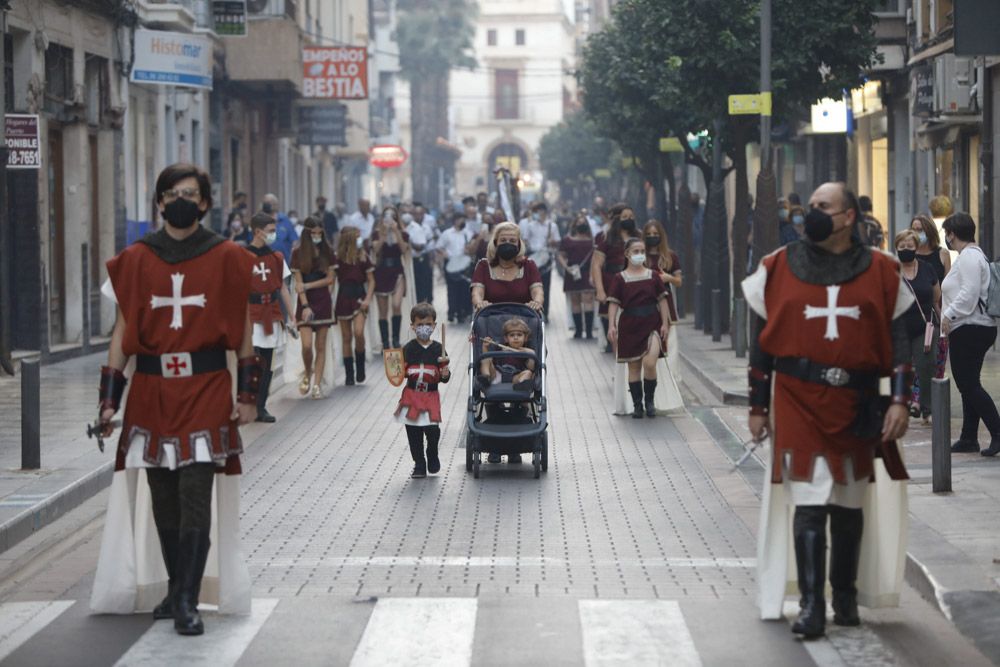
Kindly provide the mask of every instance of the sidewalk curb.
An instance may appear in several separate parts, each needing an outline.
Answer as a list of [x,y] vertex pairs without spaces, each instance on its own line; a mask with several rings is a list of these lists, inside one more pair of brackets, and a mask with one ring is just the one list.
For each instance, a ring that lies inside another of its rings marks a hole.
[[109,461],[56,492],[41,502],[0,525],[0,553],[4,552],[77,507],[110,485],[115,461]]
[[683,345],[678,353],[688,372],[692,373],[704,386],[710,390],[715,397],[725,405],[745,406],[749,404],[749,399],[747,393],[739,393],[726,390],[720,386],[700,367],[686,354]]

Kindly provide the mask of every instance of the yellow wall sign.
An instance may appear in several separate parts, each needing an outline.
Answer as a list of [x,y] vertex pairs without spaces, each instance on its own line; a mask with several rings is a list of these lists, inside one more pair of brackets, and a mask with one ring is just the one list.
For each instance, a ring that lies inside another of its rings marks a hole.
[[610,169],[604,168],[598,168],[600,169],[595,169],[593,173],[595,178],[610,178],[612,174]]
[[729,115],[740,115],[745,114],[770,116],[772,107],[771,100],[771,93],[762,93],[758,94],[747,94],[731,95],[728,97]]
[[678,137],[663,137],[659,139],[659,148],[660,152],[668,153],[675,152],[683,152],[683,147]]

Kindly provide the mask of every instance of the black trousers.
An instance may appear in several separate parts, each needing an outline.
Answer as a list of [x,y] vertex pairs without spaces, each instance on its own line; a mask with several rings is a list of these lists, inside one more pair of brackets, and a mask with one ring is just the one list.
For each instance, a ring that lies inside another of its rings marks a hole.
[[150,468],[146,471],[150,491],[155,524],[160,531],[199,529],[208,530],[211,526],[211,502],[215,471],[215,463],[196,463],[174,470],[163,468]]
[[550,291],[552,272],[550,263],[549,270],[548,270],[541,273],[542,283],[544,295],[543,312],[547,322],[548,317],[550,300]]
[[981,384],[981,372],[986,353],[996,340],[997,334],[997,327],[976,325],[963,325],[949,334],[949,352],[952,375],[962,398],[963,422],[960,439],[976,442],[980,418],[994,438],[1000,438],[1000,415],[993,399]]
[[433,265],[428,256],[420,257],[414,259],[413,264],[414,280],[415,284],[414,288],[417,302],[433,303]]
[[449,319],[463,319],[472,313],[471,302],[470,283],[466,278],[464,272],[445,272],[446,283],[448,298],[448,315]]

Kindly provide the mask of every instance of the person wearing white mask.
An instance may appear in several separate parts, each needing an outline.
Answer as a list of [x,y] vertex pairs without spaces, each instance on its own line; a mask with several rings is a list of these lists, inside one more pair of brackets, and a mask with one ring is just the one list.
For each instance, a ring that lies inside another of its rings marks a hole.
[[[433,295],[433,266],[432,262],[433,246],[433,238],[423,224],[410,213],[404,213],[401,217],[405,232],[408,236],[413,263],[415,296],[417,303],[431,303]],[[415,212],[417,207],[413,207]]]

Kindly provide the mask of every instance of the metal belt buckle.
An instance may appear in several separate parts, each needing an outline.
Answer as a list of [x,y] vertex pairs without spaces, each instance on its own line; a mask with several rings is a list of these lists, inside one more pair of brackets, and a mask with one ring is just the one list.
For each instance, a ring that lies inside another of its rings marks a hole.
[[190,377],[193,374],[192,361],[190,353],[185,353],[171,353],[160,355],[162,377],[166,378]]
[[421,392],[427,392],[429,387],[428,383],[421,381],[415,382],[415,390]]
[[847,385],[850,381],[850,373],[844,369],[832,367],[824,370],[822,376],[825,382],[832,386],[839,387]]

